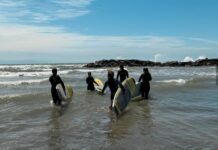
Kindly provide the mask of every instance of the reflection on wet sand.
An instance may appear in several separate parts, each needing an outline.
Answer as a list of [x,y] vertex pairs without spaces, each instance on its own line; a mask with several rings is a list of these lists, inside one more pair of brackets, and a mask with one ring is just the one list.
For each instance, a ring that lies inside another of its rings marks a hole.
[[129,139],[137,140],[138,139],[138,135],[140,134],[144,135],[150,133],[149,131],[152,130],[153,122],[152,123],[152,118],[150,112],[149,102],[144,100],[138,102],[130,103],[126,111],[117,119],[116,120],[114,116],[111,117],[111,121],[108,125],[109,131],[110,131],[107,135],[110,142],[111,143],[109,148],[116,149],[123,149],[128,148],[129,150],[129,146],[128,143]]
[[60,118],[63,114],[63,112],[66,110],[62,108],[52,108],[51,112],[51,116],[49,124],[49,138],[50,136],[49,143],[49,149],[54,150],[60,150],[64,149],[64,145],[62,143],[61,129]]

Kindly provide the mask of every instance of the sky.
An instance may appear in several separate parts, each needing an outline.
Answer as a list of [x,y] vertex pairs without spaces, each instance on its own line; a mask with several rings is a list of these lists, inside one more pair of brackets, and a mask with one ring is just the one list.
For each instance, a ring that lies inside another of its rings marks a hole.
[[0,0],[0,64],[39,63],[80,63],[91,62],[102,59],[136,59],[158,61],[168,61],[175,60],[184,61],[195,60],[201,58],[218,58],[218,1],[216,0]]

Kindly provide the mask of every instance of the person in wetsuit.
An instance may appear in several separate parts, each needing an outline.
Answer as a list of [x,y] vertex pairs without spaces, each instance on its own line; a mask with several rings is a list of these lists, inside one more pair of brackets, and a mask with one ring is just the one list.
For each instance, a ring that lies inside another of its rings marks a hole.
[[52,76],[50,76],[49,80],[51,84],[51,93],[53,100],[54,104],[57,105],[61,105],[61,100],[58,95],[56,88],[57,85],[60,84],[61,84],[65,92],[65,87],[63,82],[59,75],[57,75],[57,70],[58,69],[54,68],[52,70]]
[[139,83],[142,79],[140,90],[141,92],[141,96],[146,99],[148,99],[148,95],[150,90],[150,85],[149,81],[153,80],[152,79],[151,75],[148,70],[148,68],[144,68],[143,71],[143,75],[142,73],[138,81]]
[[88,72],[88,77],[86,78],[86,82],[88,85],[87,86],[87,90],[94,91],[95,90],[94,83],[98,85],[97,81],[96,83],[95,81],[91,74],[91,72]]
[[108,79],[105,83],[102,91],[103,94],[104,92],[107,87],[108,86],[111,92],[110,98],[111,100],[111,105],[109,107],[112,111],[112,106],[114,97],[116,92],[118,88],[118,86],[123,90],[121,91],[125,92],[125,90],[123,86],[118,80],[114,79],[114,72],[110,71],[108,73]]
[[129,77],[128,72],[129,71],[125,70],[123,65],[120,65],[120,69],[117,74],[117,81],[120,76],[120,82],[122,83],[125,79]]

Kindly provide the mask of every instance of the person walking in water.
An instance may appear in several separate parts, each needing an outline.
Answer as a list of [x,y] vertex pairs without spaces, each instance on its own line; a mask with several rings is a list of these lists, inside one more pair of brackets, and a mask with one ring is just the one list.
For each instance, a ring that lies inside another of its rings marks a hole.
[[118,86],[123,90],[121,91],[125,92],[125,90],[123,86],[118,80],[114,79],[114,72],[112,71],[108,71],[108,79],[105,83],[102,91],[103,94],[104,92],[108,85],[111,92],[110,98],[111,100],[111,105],[109,107],[112,111],[112,106],[114,97],[116,92],[118,88]]
[[117,81],[120,76],[120,80],[118,80],[122,83],[125,79],[129,77],[128,72],[129,71],[125,70],[123,65],[120,65],[120,69],[117,74]]
[[148,68],[144,68],[143,71],[143,75],[142,73],[138,81],[139,83],[142,79],[140,90],[141,92],[141,96],[146,99],[148,99],[148,95],[150,90],[150,85],[149,81],[153,80],[152,79],[151,75],[148,70]]
[[94,91],[95,90],[94,83],[98,85],[97,81],[96,83],[95,81],[91,74],[91,72],[88,72],[88,77],[86,78],[86,82],[88,85],[87,86],[87,90]]
[[52,74],[49,79],[49,80],[51,84],[51,94],[53,99],[53,103],[56,105],[61,105],[61,100],[58,95],[56,88],[57,85],[60,84],[61,84],[66,94],[65,87],[65,86],[62,80],[58,74],[57,76],[57,70],[58,69],[54,68],[52,70]]

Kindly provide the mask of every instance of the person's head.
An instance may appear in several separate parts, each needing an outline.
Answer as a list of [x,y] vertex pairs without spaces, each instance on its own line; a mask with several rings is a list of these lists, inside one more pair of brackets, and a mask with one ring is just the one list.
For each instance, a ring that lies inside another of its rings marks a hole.
[[91,72],[88,72],[88,76],[90,77],[91,76]]
[[122,65],[120,65],[120,69],[123,70],[124,68],[124,66]]
[[143,71],[144,73],[148,73],[148,71],[149,73],[148,68],[144,68]]
[[108,79],[110,79],[114,78],[114,72],[112,71],[108,71]]
[[57,75],[57,70],[58,69],[54,68],[52,70],[53,75]]

